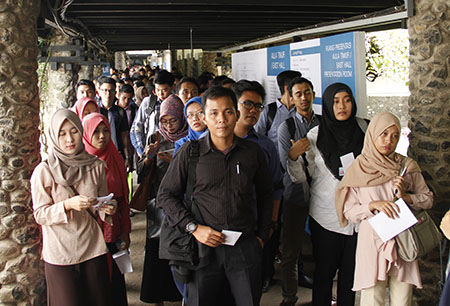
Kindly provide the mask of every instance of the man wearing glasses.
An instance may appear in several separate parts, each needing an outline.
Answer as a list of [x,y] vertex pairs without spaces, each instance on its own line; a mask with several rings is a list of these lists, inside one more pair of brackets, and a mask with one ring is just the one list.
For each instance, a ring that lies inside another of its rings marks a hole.
[[264,107],[263,102],[265,95],[265,91],[262,85],[256,81],[240,80],[232,85],[232,89],[236,95],[238,102],[238,108],[240,115],[234,130],[235,135],[248,140],[258,143],[264,152],[268,163],[274,187],[272,221],[272,237],[268,240],[264,246],[262,262],[262,270],[263,292],[268,291],[271,280],[274,274],[274,260],[278,247],[278,243],[280,232],[277,228],[278,222],[278,216],[283,190],[282,181],[283,177],[280,166],[280,159],[276,148],[273,142],[266,136],[258,133],[254,130],[254,126],[257,122]]
[[101,99],[99,105],[100,113],[108,118],[111,128],[111,138],[114,144],[125,160],[125,167],[131,166],[132,149],[129,146],[129,128],[127,116],[125,110],[115,104],[115,93],[116,83],[114,79],[102,75],[98,80],[99,86],[99,94]]

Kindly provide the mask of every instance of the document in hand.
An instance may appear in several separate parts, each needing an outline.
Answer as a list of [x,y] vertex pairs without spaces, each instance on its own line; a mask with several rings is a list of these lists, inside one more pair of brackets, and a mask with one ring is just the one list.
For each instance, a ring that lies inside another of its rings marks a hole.
[[382,240],[384,243],[390,239],[391,239],[407,229],[417,223],[418,221],[407,205],[402,198],[395,202],[398,206],[401,212],[398,212],[399,218],[393,219],[389,218],[385,213],[379,213],[375,216],[367,220],[374,230]]

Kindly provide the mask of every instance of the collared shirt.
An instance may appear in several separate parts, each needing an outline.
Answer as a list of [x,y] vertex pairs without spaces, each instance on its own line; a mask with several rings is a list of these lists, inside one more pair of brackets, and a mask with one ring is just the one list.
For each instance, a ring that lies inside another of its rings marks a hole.
[[159,129],[159,112],[161,101],[157,100],[156,102],[154,111],[150,113],[150,106],[151,99],[155,99],[156,97],[152,95],[152,96],[144,98],[139,108],[138,109],[132,125],[130,131],[130,139],[132,144],[139,156],[143,154],[145,147],[149,141],[149,137],[155,132]]
[[264,151],[271,175],[274,186],[274,196],[273,200],[281,200],[282,195],[283,191],[283,184],[282,186],[283,174],[280,168],[280,161],[278,153],[276,148],[272,141],[266,136],[258,133],[252,128],[248,134],[242,138],[258,143],[263,150]]
[[[292,147],[291,138],[286,121],[281,123],[278,130],[278,145],[280,161],[284,171],[285,171],[283,181],[284,189],[283,198],[292,203],[303,206],[307,206],[308,202],[305,197],[308,187],[306,183],[294,184],[286,171],[287,167],[288,155],[290,148]],[[295,129],[294,140],[296,141],[307,136],[308,131],[319,124],[319,120],[314,113],[309,123],[305,117],[296,112],[294,118]],[[300,155],[299,158],[303,158]]]
[[266,105],[263,110],[258,121],[255,125],[254,128],[256,132],[262,135],[266,135],[275,145],[278,151],[278,129],[281,123],[282,123],[288,118],[294,116],[297,108],[293,107],[289,110],[279,99],[277,101],[271,103],[276,103],[277,107],[277,110],[273,119],[272,125],[267,132],[268,118],[269,104]]
[[[196,181],[193,188],[192,197],[198,208],[206,225],[211,227],[218,231],[227,230],[241,231],[246,234],[256,231],[256,235],[264,240],[268,238],[273,207],[272,184],[270,173],[263,150],[256,143],[234,136],[233,144],[226,154],[214,148],[209,135],[198,140],[200,157],[196,167]],[[187,210],[183,203],[188,174],[189,157],[190,145],[183,145],[171,162],[158,191],[157,203],[182,231],[189,222],[195,221],[192,214]],[[255,187],[257,198],[256,217],[254,213],[255,209],[252,201],[253,193]]]

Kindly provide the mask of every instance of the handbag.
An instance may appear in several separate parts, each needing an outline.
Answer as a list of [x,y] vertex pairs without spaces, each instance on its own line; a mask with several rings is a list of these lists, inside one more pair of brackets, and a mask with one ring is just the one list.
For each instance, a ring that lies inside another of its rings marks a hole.
[[442,236],[432,219],[426,211],[422,210],[423,211],[413,212],[418,221],[415,225],[396,236],[395,239],[397,246],[398,255],[406,262],[411,262],[425,255],[430,251],[439,245],[442,239]]
[[148,239],[157,238],[161,237],[160,236],[161,230],[161,226],[164,219],[164,213],[162,209],[156,206],[156,200],[154,197],[153,199],[147,201],[147,234],[146,234]]
[[[413,226],[404,231],[395,237],[395,239],[397,246],[397,251],[400,258],[407,262],[411,262],[423,256],[440,244],[442,236],[429,214],[423,210],[417,211],[411,210],[417,219],[419,221]],[[405,159],[403,159],[400,173],[402,172],[405,165]]]

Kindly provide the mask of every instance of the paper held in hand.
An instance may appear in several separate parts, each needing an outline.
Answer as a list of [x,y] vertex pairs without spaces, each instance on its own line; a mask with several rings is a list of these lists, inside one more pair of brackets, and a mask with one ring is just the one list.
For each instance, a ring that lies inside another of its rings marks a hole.
[[97,204],[92,206],[92,207],[97,209],[101,207],[103,204],[113,199],[114,195],[115,194],[111,193],[109,195],[102,197],[97,197],[98,202]]
[[394,219],[389,218],[386,214],[382,212],[371,218],[368,221],[374,230],[382,240],[384,243],[390,239],[391,239],[407,229],[417,223],[418,221],[407,205],[402,198],[395,202],[398,206],[400,210],[398,213],[399,217]]

